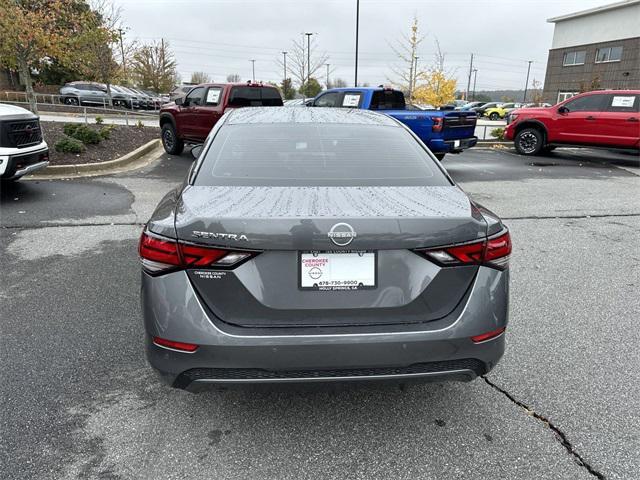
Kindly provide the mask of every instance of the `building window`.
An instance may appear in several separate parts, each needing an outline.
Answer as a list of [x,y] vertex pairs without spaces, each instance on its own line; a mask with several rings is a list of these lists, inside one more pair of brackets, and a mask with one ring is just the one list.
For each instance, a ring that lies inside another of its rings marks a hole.
[[563,66],[584,65],[586,55],[586,51],[575,51],[565,52],[563,60]]
[[578,94],[580,92],[564,92],[562,91],[558,93],[557,102],[558,103],[562,102]]
[[614,47],[606,47],[597,49],[595,62],[598,63],[613,62],[620,61],[622,57],[622,53],[623,49],[621,46],[616,46]]

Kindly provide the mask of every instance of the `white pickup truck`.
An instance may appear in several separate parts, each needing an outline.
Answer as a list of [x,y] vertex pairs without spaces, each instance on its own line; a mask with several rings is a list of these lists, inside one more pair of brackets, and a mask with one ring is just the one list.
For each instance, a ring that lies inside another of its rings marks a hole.
[[16,180],[25,175],[48,165],[49,161],[49,151],[47,143],[44,141],[38,116],[23,108],[7,104],[0,104],[0,180],[5,181]]

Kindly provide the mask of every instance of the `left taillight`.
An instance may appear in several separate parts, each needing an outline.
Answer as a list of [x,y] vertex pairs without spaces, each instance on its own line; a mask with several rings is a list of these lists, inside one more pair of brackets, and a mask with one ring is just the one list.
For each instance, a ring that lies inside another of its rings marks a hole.
[[432,120],[433,120],[432,131],[435,132],[441,132],[443,128],[444,120],[442,117],[433,117]]
[[503,270],[507,267],[512,248],[510,233],[507,231],[496,236],[476,242],[433,249],[420,249],[415,251],[443,266],[479,265],[483,265],[498,269]]
[[246,260],[256,255],[259,252],[240,251],[216,248],[201,245],[189,244],[166,238],[144,231],[141,236],[139,244],[139,254],[143,269],[149,274],[158,274],[180,269],[196,267],[205,268],[209,267],[226,269],[235,267]]

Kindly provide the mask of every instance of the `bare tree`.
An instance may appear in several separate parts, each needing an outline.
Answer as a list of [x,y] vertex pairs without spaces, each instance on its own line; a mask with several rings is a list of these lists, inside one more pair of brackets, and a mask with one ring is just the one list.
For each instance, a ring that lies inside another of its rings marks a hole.
[[139,84],[144,88],[149,88],[157,92],[166,92],[170,90],[177,81],[176,64],[175,58],[169,48],[169,44],[162,39],[161,41],[141,46],[134,55],[133,74]]
[[344,79],[340,78],[336,78],[330,81],[331,85],[331,88],[342,88],[347,87],[347,83]]
[[228,74],[226,78],[227,82],[232,83],[239,83],[241,80],[241,78],[239,74],[235,73],[233,74]]
[[411,32],[409,36],[403,34],[401,40],[397,41],[395,46],[391,44],[389,45],[392,50],[399,60],[401,64],[391,66],[391,70],[395,78],[389,80],[397,85],[408,94],[409,100],[411,102],[413,89],[414,89],[417,76],[417,51],[424,38],[419,33],[418,20],[415,16],[410,29]]
[[[329,58],[327,52],[319,52],[316,39],[312,37],[310,43],[310,51],[307,51],[307,42],[305,37],[298,40],[292,40],[292,47],[288,50],[287,65],[287,74],[298,84],[299,88],[303,88],[308,78],[313,77],[317,72],[319,77],[321,74],[320,69],[323,68]],[[283,69],[284,65],[282,60],[277,60],[277,64]],[[310,65],[306,65],[309,61]]]
[[200,71],[198,72],[193,72],[191,75],[190,83],[195,84],[210,83],[211,79],[210,75],[205,72]]

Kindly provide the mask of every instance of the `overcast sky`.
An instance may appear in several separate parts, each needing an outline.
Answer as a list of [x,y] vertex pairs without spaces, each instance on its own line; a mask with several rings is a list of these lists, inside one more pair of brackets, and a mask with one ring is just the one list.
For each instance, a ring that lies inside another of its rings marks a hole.
[[[283,72],[275,61],[282,57],[281,51],[291,49],[292,39],[300,37],[301,32],[315,32],[319,50],[328,53],[333,77],[340,77],[352,85],[354,76],[355,0],[115,0],[123,9],[123,20],[127,27],[126,38],[147,42],[162,38],[168,41],[175,54],[182,79],[188,82],[193,71],[205,71],[216,81],[224,81],[228,73],[239,73],[243,80],[251,78],[251,59],[255,59],[256,76],[257,80],[281,82]],[[368,82],[372,85],[387,83],[392,74],[390,67],[397,62],[389,44],[394,44],[403,34],[407,34],[414,15],[418,18],[421,32],[426,36],[417,55],[422,66],[432,63],[436,37],[446,57],[446,66],[457,75],[459,88],[466,88],[470,53],[474,53],[477,72],[477,90],[514,89],[522,88],[526,79],[527,60],[533,60],[531,77],[543,81],[547,54],[553,36],[553,25],[546,22],[547,18],[611,3],[601,0],[360,0],[360,43],[359,82]],[[320,79],[324,83],[325,69]]]

